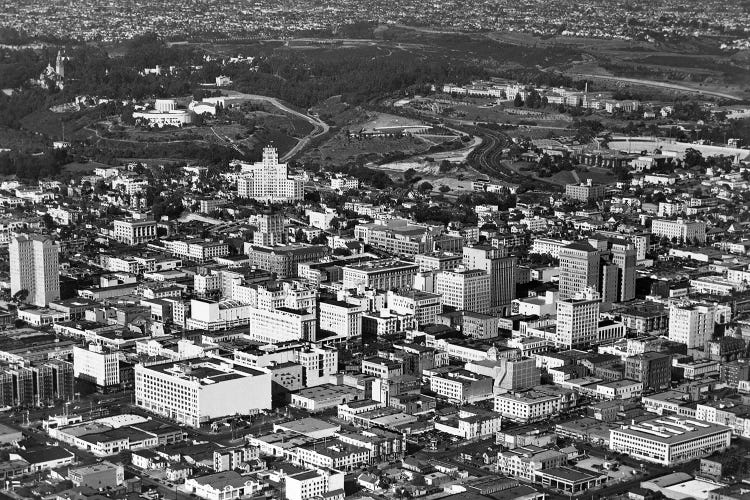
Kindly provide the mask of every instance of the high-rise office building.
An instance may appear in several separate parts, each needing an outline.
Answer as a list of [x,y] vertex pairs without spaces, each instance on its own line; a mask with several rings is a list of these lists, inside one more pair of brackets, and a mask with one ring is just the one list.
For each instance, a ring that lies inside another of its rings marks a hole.
[[559,299],[568,299],[590,287],[600,290],[600,252],[585,241],[579,241],[570,244],[560,249],[560,259]]
[[618,271],[618,287],[617,302],[630,301],[635,298],[636,276],[635,272],[637,257],[637,251],[634,245],[624,240],[613,240],[610,246],[611,258],[611,262],[617,265]]
[[621,302],[635,299],[635,271],[637,260],[637,250],[634,244],[622,238],[600,235],[595,235],[588,238],[588,243],[600,252],[600,274],[601,278],[600,291],[602,295],[602,302]]
[[437,274],[435,285],[435,293],[443,295],[441,299],[444,306],[452,307],[456,309],[483,313],[487,313],[490,308],[490,277],[484,270],[460,268],[450,271],[443,271]]
[[266,213],[256,215],[250,219],[250,224],[255,224],[259,229],[253,233],[253,244],[257,245],[268,246],[280,245],[286,242],[285,227],[285,217],[281,214]]
[[658,390],[668,388],[671,380],[671,354],[659,352],[646,352],[625,358],[625,378],[642,382],[644,389],[653,389]]
[[560,300],[557,305],[557,326],[555,340],[556,347],[569,349],[578,348],[586,349],[597,343],[598,325],[599,321],[600,295],[592,287],[569,298]]
[[670,303],[669,332],[669,339],[678,342],[685,344],[689,349],[703,347],[708,339],[709,341],[714,333],[716,319],[716,307],[710,304],[698,303],[684,301]]
[[508,305],[516,298],[516,279],[517,257],[507,256],[507,252],[504,247],[498,248],[486,245],[463,247],[463,265],[468,269],[482,269],[490,276],[490,307],[495,308],[499,306]]
[[618,268],[616,264],[600,259],[600,266],[599,270],[600,276],[600,281],[598,289],[601,296],[602,302],[607,303],[617,302],[618,292]]
[[27,302],[40,307],[46,307],[50,301],[58,300],[60,296],[59,273],[59,246],[51,239],[45,236],[37,235],[19,235],[12,238],[9,246],[10,262],[11,291],[13,295],[22,290],[28,290]]

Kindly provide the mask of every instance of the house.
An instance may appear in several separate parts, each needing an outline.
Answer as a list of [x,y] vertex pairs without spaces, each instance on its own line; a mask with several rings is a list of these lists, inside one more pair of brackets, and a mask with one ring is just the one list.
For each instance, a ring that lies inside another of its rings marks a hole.
[[225,471],[221,472],[188,479],[185,482],[185,489],[195,495],[206,500],[220,500],[249,497],[261,490],[261,483],[255,479],[247,476],[243,476],[235,471]]
[[361,473],[357,478],[357,483],[364,488],[370,491],[377,491],[380,487],[380,481],[379,477],[374,474],[370,473]]

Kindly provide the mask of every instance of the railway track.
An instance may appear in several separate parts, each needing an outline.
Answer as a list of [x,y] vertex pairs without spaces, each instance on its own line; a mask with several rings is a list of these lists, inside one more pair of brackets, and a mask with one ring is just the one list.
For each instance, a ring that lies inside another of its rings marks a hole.
[[503,161],[503,150],[512,144],[512,139],[502,131],[481,127],[474,127],[471,133],[482,138],[482,142],[468,157],[469,164],[475,169],[491,178],[520,185],[532,181],[540,186],[553,191],[560,191],[560,186],[538,179],[520,174],[508,168]]
[[506,168],[502,163],[503,149],[509,146],[511,142],[510,137],[501,132],[479,127],[477,127],[473,133],[482,138],[482,143],[469,155],[468,160],[471,165],[477,170],[491,177],[497,178],[507,182],[518,181],[518,175]]

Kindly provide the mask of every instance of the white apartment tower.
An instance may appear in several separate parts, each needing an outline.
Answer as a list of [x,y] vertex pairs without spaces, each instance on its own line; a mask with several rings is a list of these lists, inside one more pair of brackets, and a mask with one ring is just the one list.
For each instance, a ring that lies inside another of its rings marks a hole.
[[303,181],[289,177],[287,165],[279,163],[278,152],[274,147],[268,146],[264,148],[262,161],[251,164],[242,164],[242,173],[238,180],[238,197],[254,199],[268,203],[286,203],[302,200],[304,196]]
[[19,235],[12,238],[9,246],[10,262],[11,294],[15,294],[21,290],[28,290],[27,302],[40,307],[46,307],[48,303],[60,299],[59,270],[59,247],[54,241],[47,237],[39,235]]
[[681,343],[686,344],[688,348],[699,348],[704,346],[706,342],[712,338],[715,326],[716,307],[710,304],[685,302],[674,302],[670,304],[669,327],[669,339]]
[[557,327],[555,341],[556,347],[569,349],[578,348],[587,349],[597,343],[600,301],[600,296],[592,287],[577,294],[571,298],[560,300],[557,305]]

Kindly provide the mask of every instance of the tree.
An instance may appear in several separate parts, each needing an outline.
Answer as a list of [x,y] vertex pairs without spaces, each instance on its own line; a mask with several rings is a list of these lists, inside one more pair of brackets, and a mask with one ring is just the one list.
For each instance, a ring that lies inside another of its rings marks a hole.
[[404,173],[404,177],[405,181],[409,182],[410,181],[415,177],[416,173],[417,173],[415,169],[411,168],[408,168]]
[[520,94],[516,94],[515,98],[514,99],[514,107],[522,107],[524,103],[524,102]]
[[451,189],[449,186],[445,185],[441,185],[439,189],[440,192],[445,193],[449,192]]
[[425,181],[420,184],[418,188],[419,190],[422,194],[426,194],[433,190],[433,186],[430,182]]
[[704,166],[705,161],[700,151],[693,148],[688,148],[685,152],[684,163],[687,168],[691,168],[697,166]]
[[328,240],[326,233],[321,233],[311,239],[310,243],[312,244],[319,245],[323,245],[327,244],[327,238]]
[[525,105],[530,108],[538,108],[541,104],[541,97],[538,92],[533,88],[529,93]]
[[12,301],[17,304],[26,300],[29,294],[29,290],[25,289],[21,289],[16,292],[12,297]]
[[98,179],[95,184],[94,189],[95,194],[99,195],[103,194],[107,192],[107,187],[103,179]]
[[308,202],[315,203],[320,203],[321,199],[321,194],[317,191],[313,191],[309,192],[304,193],[304,200]]
[[49,213],[45,213],[42,217],[42,220],[45,227],[48,231],[52,231],[56,226],[56,225],[53,219]]
[[330,222],[329,225],[333,230],[337,231],[340,229],[341,225],[341,221],[338,217],[334,217]]
[[300,242],[306,243],[307,242],[307,238],[304,232],[300,227],[295,233],[295,241],[299,243]]
[[450,171],[453,167],[453,165],[450,161],[446,160],[442,160],[439,166],[439,172],[442,173],[446,173]]

